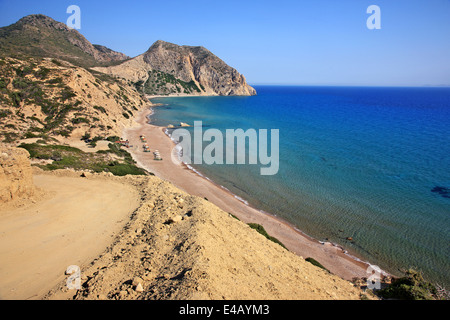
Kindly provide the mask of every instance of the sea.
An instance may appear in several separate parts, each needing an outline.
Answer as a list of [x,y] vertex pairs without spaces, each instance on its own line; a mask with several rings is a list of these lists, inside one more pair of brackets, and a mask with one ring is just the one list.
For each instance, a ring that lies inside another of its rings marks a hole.
[[165,127],[185,123],[193,125],[195,121],[202,121],[203,129],[219,129],[225,135],[226,129],[267,129],[269,139],[271,130],[279,130],[279,169],[276,175],[261,175],[261,165],[249,164],[205,164],[191,165],[192,169],[231,191],[238,199],[258,209],[286,220],[306,234],[320,241],[329,241],[344,248],[354,255],[396,276],[401,276],[404,270],[411,268],[421,271],[426,279],[450,288],[450,88],[426,87],[318,87],[296,86],[254,86],[259,95],[248,97],[172,97],[151,99],[159,105],[150,119],[152,124]]

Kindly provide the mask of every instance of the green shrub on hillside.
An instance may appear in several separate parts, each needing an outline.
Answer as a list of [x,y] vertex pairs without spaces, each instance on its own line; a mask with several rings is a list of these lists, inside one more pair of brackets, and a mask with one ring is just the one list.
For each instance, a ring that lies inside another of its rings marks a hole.
[[388,287],[381,290],[376,293],[381,297],[387,299],[417,300],[432,300],[436,299],[437,295],[437,290],[435,286],[429,282],[425,281],[421,273],[413,269],[409,269],[406,273],[405,277],[393,279],[392,283]]
[[81,117],[77,117],[79,118],[75,118],[70,121],[74,124],[79,124],[84,123],[89,124],[89,120],[87,118]]
[[[165,95],[173,93],[179,93],[183,92],[187,94],[195,92],[201,92],[200,88],[196,85],[194,81],[186,82],[176,78],[171,74],[160,71],[153,70],[149,72],[149,77],[147,81],[142,87],[142,83],[135,83],[136,88],[143,90],[146,94],[161,94]],[[168,86],[169,83],[173,86]]]
[[5,118],[12,114],[13,113],[9,110],[5,109],[1,110],[0,111],[0,118]]
[[60,77],[56,77],[58,78],[54,78],[46,81],[47,84],[61,84],[63,83],[63,79]]
[[0,89],[3,89],[7,87],[8,83],[9,82],[5,79],[4,78],[0,78]]
[[304,260],[316,266],[329,272],[331,272],[327,269],[321,264],[316,260],[310,257],[309,257]]
[[51,70],[45,67],[41,67],[39,70],[34,72],[35,77],[39,79],[43,80],[47,78],[51,71]]
[[258,224],[254,223],[249,223],[248,225],[259,233],[265,237],[269,240],[274,242],[278,244],[284,248],[287,249],[279,240],[269,235],[264,228],[264,227]]
[[64,101],[68,100],[72,98],[77,96],[76,95],[69,87],[65,87],[61,94],[59,98],[62,102],[66,102]]
[[145,175],[146,171],[143,169],[131,164],[116,164],[113,166],[109,166],[108,168],[109,172],[110,172],[117,176],[134,175]]
[[56,145],[43,145],[36,143],[31,144],[21,144],[19,147],[27,150],[30,154],[31,158],[49,160],[53,160],[53,164],[48,164],[40,167],[45,170],[55,170],[59,169],[72,168],[76,170],[90,170],[96,172],[110,172],[115,175],[119,176],[132,175],[147,175],[148,173],[144,169],[137,167],[128,152],[117,147],[113,147],[109,152],[113,152],[121,157],[122,161],[117,161],[111,162],[107,156],[108,152],[86,153],[79,149],[68,146]]
[[50,61],[54,64],[58,66],[62,66],[62,63],[56,59],[53,59]]
[[107,115],[106,109],[104,107],[98,106],[94,106],[93,108]]

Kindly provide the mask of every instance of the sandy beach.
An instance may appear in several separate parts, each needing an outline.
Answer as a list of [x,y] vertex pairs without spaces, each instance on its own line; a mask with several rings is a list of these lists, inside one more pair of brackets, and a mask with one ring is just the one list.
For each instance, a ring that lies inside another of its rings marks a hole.
[[[243,203],[227,190],[202,177],[184,165],[175,164],[170,160],[174,144],[161,128],[147,124],[147,117],[152,111],[147,109],[140,112],[135,125],[125,130],[124,137],[130,140],[132,146],[129,150],[141,166],[146,168],[157,176],[130,176],[118,177],[106,172],[96,173],[75,171],[71,169],[50,171],[34,168],[30,174],[37,191],[31,197],[19,198],[0,210],[0,299],[43,300],[85,299],[90,300],[161,300],[172,299],[191,300],[214,299],[260,300],[321,299],[360,299],[364,293],[350,282],[355,277],[365,277],[367,265],[349,258],[340,248],[309,238],[287,223]],[[81,286],[77,291],[67,287],[67,268],[72,265],[79,266]],[[279,239],[290,251],[269,240],[248,226],[249,222],[262,224],[269,234]],[[155,161],[152,153],[144,153],[140,135],[145,135],[152,151],[159,150],[163,160]],[[332,274],[304,260],[310,256],[324,265]],[[24,157],[22,167],[31,167]],[[234,219],[231,214],[242,220]]]
[[[172,162],[171,157],[172,151],[175,145],[171,139],[165,134],[163,128],[148,124],[148,117],[152,112],[150,107],[140,112],[136,119],[137,124],[130,128],[124,129],[123,138],[129,140],[131,146],[128,150],[139,165],[161,178],[169,181],[181,189],[190,194],[205,198],[223,210],[234,215],[246,223],[257,223],[263,226],[270,235],[278,239],[291,251],[304,258],[311,257],[318,261],[333,273],[346,280],[350,280],[355,277],[368,277],[367,271],[368,264],[352,258],[341,248],[330,243],[322,243],[305,235],[288,223],[274,216],[262,212],[245,204],[236,198],[233,194],[189,169],[183,164],[179,165]],[[146,137],[151,153],[143,153],[143,144],[140,139],[141,134]],[[156,150],[160,151],[163,161],[155,161],[152,153]]]

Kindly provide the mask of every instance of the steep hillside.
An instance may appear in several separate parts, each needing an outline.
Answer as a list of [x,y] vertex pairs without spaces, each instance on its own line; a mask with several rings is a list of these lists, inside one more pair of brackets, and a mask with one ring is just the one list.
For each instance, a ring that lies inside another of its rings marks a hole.
[[131,125],[133,116],[146,102],[136,90],[125,82],[94,71],[75,66],[69,63],[54,59],[41,59],[29,58],[25,60],[21,60],[10,58],[0,58],[0,141],[13,142],[25,138],[39,138],[47,140],[52,138],[65,137],[79,138],[88,133],[92,137],[119,136],[124,127]]
[[88,67],[102,65],[109,65],[116,62],[128,59],[129,57],[121,53],[116,52],[103,46],[93,45],[82,35],[77,31],[73,29],[69,29],[64,23],[58,22],[49,17],[38,14],[24,17],[17,22],[7,27],[0,28],[0,56],[4,57],[9,56],[20,58],[28,56],[37,57],[50,57],[59,58],[77,65]]
[[[100,299],[123,300],[189,300],[216,299],[220,300],[323,299],[360,299],[362,291],[350,283],[310,263],[279,245],[267,239],[256,231],[204,199],[187,194],[166,181],[154,176],[140,177],[105,177],[103,173],[93,175],[87,179],[97,181],[104,178],[104,184],[115,183],[131,184],[138,189],[141,205],[112,245],[97,259],[87,266],[82,266],[81,290],[67,290],[65,278],[45,299],[63,299],[96,300]],[[54,174],[63,175],[63,171]]]
[[215,55],[203,47],[181,46],[162,41],[156,41],[147,52],[135,58],[116,66],[95,69],[102,72],[124,78],[133,82],[139,91],[149,95],[220,95],[224,96],[235,95],[256,95],[255,89],[248,85],[244,76],[235,69],[229,66]]

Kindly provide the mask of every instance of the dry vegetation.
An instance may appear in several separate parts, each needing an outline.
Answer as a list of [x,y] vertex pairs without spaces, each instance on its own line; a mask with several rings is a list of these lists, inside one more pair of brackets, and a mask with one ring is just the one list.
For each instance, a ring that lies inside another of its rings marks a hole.
[[32,59],[21,60],[10,58],[2,58],[0,62],[0,135],[3,142],[13,143],[21,139],[32,138],[39,138],[49,141],[65,137],[80,138],[88,132],[91,136],[102,136],[106,137],[119,134],[125,126],[130,125],[134,114],[145,102],[137,91],[126,83],[97,72],[72,65],[66,62],[53,59]]

